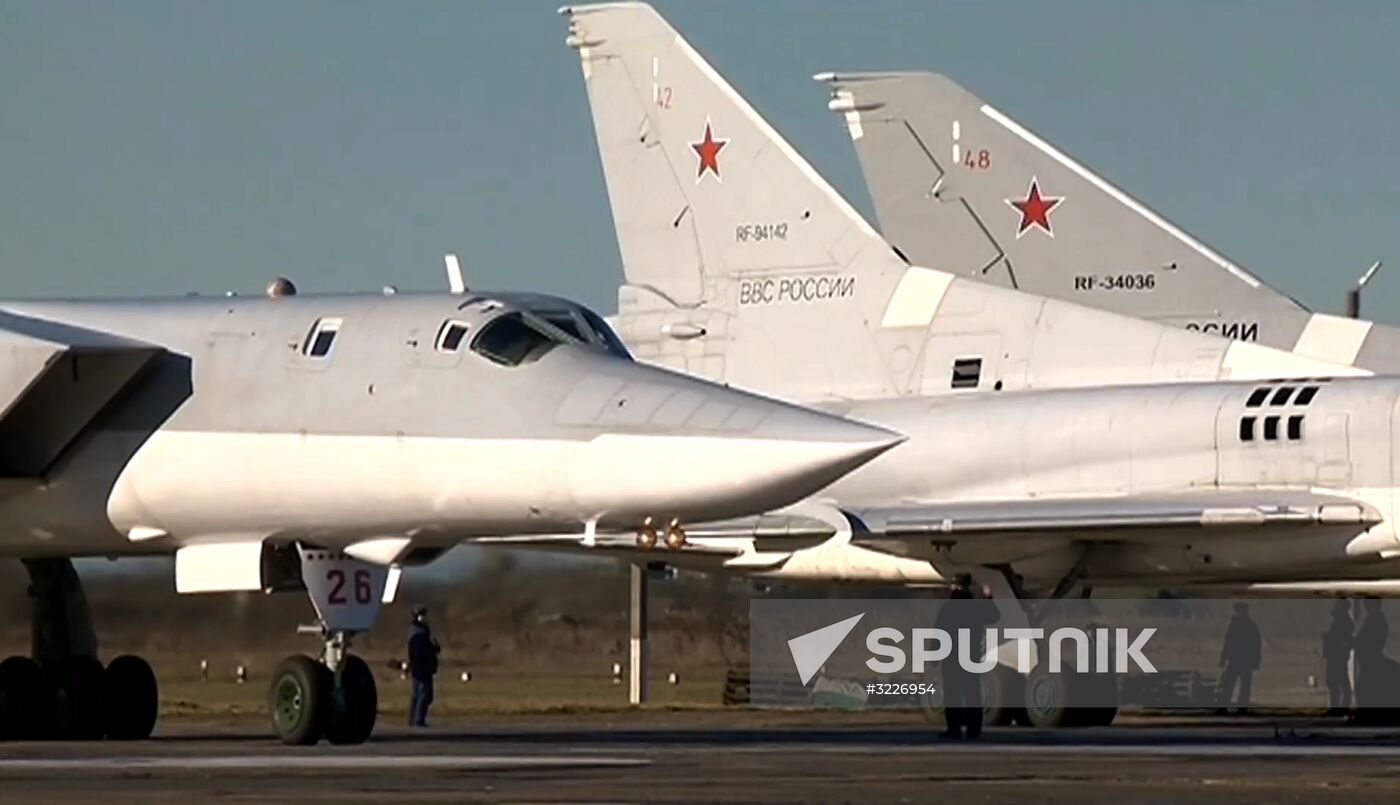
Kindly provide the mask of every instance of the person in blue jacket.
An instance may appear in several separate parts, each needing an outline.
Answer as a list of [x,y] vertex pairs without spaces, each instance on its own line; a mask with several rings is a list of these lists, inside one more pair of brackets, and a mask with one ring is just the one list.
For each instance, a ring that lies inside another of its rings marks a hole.
[[439,643],[432,637],[427,620],[427,608],[421,605],[414,608],[408,644],[408,662],[411,688],[409,722],[410,727],[426,727],[428,709],[434,698],[433,680],[438,668]]

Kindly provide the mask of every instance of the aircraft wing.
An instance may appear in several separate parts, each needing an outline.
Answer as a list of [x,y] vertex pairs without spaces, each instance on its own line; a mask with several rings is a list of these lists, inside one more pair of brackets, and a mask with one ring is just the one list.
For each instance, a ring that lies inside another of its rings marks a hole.
[[30,478],[42,476],[63,451],[134,378],[165,350],[161,347],[75,326],[0,311],[0,478]]
[[1149,539],[1155,531],[1225,528],[1246,529],[1274,526],[1370,526],[1384,521],[1381,513],[1367,503],[1349,497],[1298,490],[1210,490],[1174,494],[909,504],[867,508],[853,513],[861,522],[852,539],[855,544],[905,539],[954,540],[1063,534],[1079,541]]

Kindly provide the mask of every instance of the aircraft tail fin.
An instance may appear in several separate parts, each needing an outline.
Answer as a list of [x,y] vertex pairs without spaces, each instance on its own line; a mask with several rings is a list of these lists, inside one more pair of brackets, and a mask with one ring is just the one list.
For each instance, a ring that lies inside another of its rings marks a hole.
[[[620,291],[616,329],[639,359],[800,401],[1164,380],[1287,375],[1292,356],[1261,349],[1227,356],[1228,342],[957,277],[938,262],[911,264],[868,224],[654,9],[640,2],[563,8],[569,23],[568,43],[580,56],[626,278]],[[1311,361],[1306,374],[1331,373],[1323,362]]]
[[[838,355],[851,350],[850,341],[870,341],[858,322],[876,316],[908,266],[861,216],[651,7],[638,2],[568,7],[569,43],[580,55],[627,283],[619,292],[620,328],[637,355],[725,381],[792,371],[792,352],[831,349]],[[808,378],[790,377],[791,384],[829,385],[833,378],[825,366]],[[810,327],[813,312],[826,314],[825,327]]]
[[[580,53],[628,282],[656,290],[679,305],[691,307],[712,296],[706,280],[761,270],[840,268],[858,261],[863,250],[877,251],[876,260],[898,270],[904,265],[872,227],[651,7],[642,3],[607,3],[563,9],[570,19],[569,44]],[[665,220],[667,232],[658,231],[654,221]]]
[[959,275],[1142,318],[1246,340],[1259,340],[1261,326],[1288,329],[1269,342],[1290,348],[1308,317],[1307,310],[945,76],[929,73],[844,73],[819,76],[831,86],[830,108],[845,117],[885,237],[916,262],[938,265]]

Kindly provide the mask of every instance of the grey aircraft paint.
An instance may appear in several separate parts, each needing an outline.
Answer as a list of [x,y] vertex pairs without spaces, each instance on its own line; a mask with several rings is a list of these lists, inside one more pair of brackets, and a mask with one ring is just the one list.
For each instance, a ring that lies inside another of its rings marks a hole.
[[635,3],[568,8],[569,44],[580,57],[626,278],[619,292],[618,331],[638,357],[702,376],[803,402],[981,391],[1355,372],[1341,365],[1184,330],[988,284],[909,261],[881,237],[714,69],[651,8]]
[[[0,496],[1,554],[23,556],[162,552],[187,542],[256,537],[274,508],[287,515],[352,469],[366,486],[343,504],[366,506],[366,533],[408,533],[414,524],[375,520],[372,497],[411,481],[355,464],[353,444],[462,444],[452,463],[431,469],[445,478],[494,456],[485,446],[515,442],[590,443],[602,436],[635,437],[636,485],[656,476],[643,468],[668,456],[646,452],[648,437],[710,439],[720,465],[727,440],[772,440],[775,472],[749,492],[725,493],[699,508],[746,509],[770,494],[791,500],[813,491],[897,441],[891,433],[633,362],[598,316],[566,300],[533,294],[475,293],[462,296],[445,294],[143,299],[100,301],[15,301],[0,303],[0,329],[12,402],[0,415],[0,431],[22,434],[3,450],[4,494]],[[564,524],[565,510],[541,507],[500,518],[483,499],[481,521],[467,514],[456,532],[433,534],[444,545],[471,533],[509,533]],[[204,532],[200,512],[184,510],[189,499],[236,499],[240,494],[273,496],[278,506],[249,506],[241,524],[224,521]],[[159,539],[138,539],[113,523],[118,509],[151,513],[180,509],[185,527],[139,521]],[[531,353],[488,357],[485,345],[499,325],[519,329],[532,339]],[[166,471],[158,500],[123,483],[136,469],[161,475],[161,461],[187,462],[190,472]],[[301,455],[311,474],[280,489],[251,491],[259,479]],[[809,455],[783,468],[781,444],[841,445],[822,460]],[[243,491],[213,482],[231,461],[251,462]],[[300,453],[331,443],[348,446],[349,466]],[[260,534],[286,541],[316,533],[310,510],[301,530]],[[182,433],[216,448],[190,456]],[[636,513],[619,514],[612,527],[636,526]],[[691,503],[663,516],[699,516]],[[259,458],[254,442],[280,445]],[[548,324],[549,319],[573,329],[577,339]],[[538,484],[548,484],[545,467],[539,467]],[[450,326],[462,330],[445,344]],[[529,488],[504,491],[529,497]],[[437,516],[423,510],[424,525]]]
[[354,636],[372,628],[383,602],[393,600],[401,564],[428,562],[467,537],[571,531],[682,545],[689,522],[759,513],[798,501],[902,440],[892,432],[636,363],[600,316],[565,300],[527,293],[301,296],[281,280],[263,297],[0,302],[0,556],[21,558],[30,578],[32,655],[5,658],[0,679],[0,733],[7,737],[146,738],[158,719],[158,682],[148,662],[131,654],[104,663],[73,556],[173,554],[177,592],[304,590],[312,602],[322,646],[319,657],[289,656],[272,670],[268,698],[273,730],[287,744],[362,743],[372,734],[377,712],[375,679],[363,659],[349,654]]
[[912,261],[983,281],[1203,332],[1218,334],[1388,373],[1400,370],[1400,329],[1314,313],[1184,231],[945,76],[922,72],[844,73],[817,76],[832,86],[831,108],[842,115],[853,141],[884,236]]
[[[647,5],[624,3],[569,8],[569,45],[580,53],[628,284],[619,290],[619,332],[639,357],[802,400],[909,433],[909,441],[786,513],[699,528],[687,547],[659,555],[677,564],[777,576],[938,582],[953,572],[1011,568],[1033,589],[1049,591],[1077,581],[1240,582],[1394,573],[1397,545],[1394,528],[1393,421],[1400,385],[1389,379],[1334,380],[1344,366],[1288,364],[1295,355],[1042,298],[917,268],[877,236],[695,51]],[[1150,358],[1136,363],[1118,350],[1123,343],[1158,344],[1173,330],[1192,339],[1184,348],[1215,361],[1210,371],[1184,377]],[[1262,358],[1286,357],[1251,383],[1224,383],[1222,356],[1243,346]],[[901,357],[923,365],[926,383],[893,383]],[[1019,360],[1036,365],[1013,384],[991,383]],[[512,544],[570,550],[568,539],[521,540]],[[646,554],[625,541],[603,546],[630,558]],[[958,345],[947,354],[929,348],[945,337]]]

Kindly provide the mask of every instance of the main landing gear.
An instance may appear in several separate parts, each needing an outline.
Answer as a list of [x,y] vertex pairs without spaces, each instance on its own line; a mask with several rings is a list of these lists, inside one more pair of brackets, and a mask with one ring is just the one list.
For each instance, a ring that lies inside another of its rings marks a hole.
[[[1052,729],[1110,725],[1117,716],[1117,687],[1113,678],[1091,674],[1051,673],[1038,662],[1029,674],[1020,674],[1015,667],[1014,655],[1005,644],[997,648],[1000,663],[989,672],[979,676],[984,704],[984,726],[1029,726]],[[1013,573],[1007,568],[972,568],[970,573],[978,584],[987,588],[999,611],[999,627],[1026,627],[1039,624],[1042,612],[1027,604],[1028,596]],[[1080,597],[1088,598],[1092,590],[1082,583],[1084,561],[1082,557],[1047,596],[1052,600],[1064,599],[1078,588]],[[940,694],[935,692],[921,703],[926,719],[942,727],[946,723]],[[1037,645],[1034,656],[1043,657],[1042,647]]]
[[298,546],[304,582],[318,617],[318,624],[298,628],[300,633],[319,635],[324,645],[318,658],[295,654],[284,659],[275,669],[268,691],[268,711],[274,731],[283,743],[291,745],[311,745],[324,738],[334,744],[360,744],[368,739],[377,720],[377,685],[366,661],[349,653],[353,636],[373,627],[389,585],[391,570],[337,553]]
[[134,655],[120,655],[104,666],[98,658],[96,637],[81,582],[70,560],[60,558],[23,560],[30,579],[29,593],[32,604],[32,644],[30,656],[12,656],[0,661],[0,738],[12,740],[45,739],[93,739],[136,740],[150,737],[159,711],[157,683],[149,663]]

